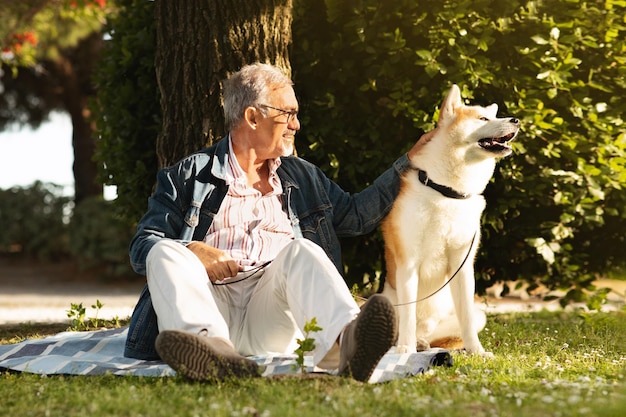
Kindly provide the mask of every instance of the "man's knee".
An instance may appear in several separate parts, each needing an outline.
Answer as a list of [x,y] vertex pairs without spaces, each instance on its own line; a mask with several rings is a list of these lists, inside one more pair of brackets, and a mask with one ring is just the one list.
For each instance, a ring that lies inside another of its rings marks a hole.
[[288,247],[288,250],[291,256],[296,257],[306,257],[313,258],[328,259],[327,255],[322,248],[313,242],[307,239],[302,238],[293,240]]
[[311,240],[303,238],[299,238],[301,239],[295,239],[290,243],[289,247],[294,249],[295,250],[316,250],[313,248],[318,248],[320,247],[311,241]]
[[155,260],[167,258],[175,255],[183,253],[186,249],[186,247],[176,241],[169,239],[161,239],[153,245],[147,255],[146,260],[147,263],[150,263]]

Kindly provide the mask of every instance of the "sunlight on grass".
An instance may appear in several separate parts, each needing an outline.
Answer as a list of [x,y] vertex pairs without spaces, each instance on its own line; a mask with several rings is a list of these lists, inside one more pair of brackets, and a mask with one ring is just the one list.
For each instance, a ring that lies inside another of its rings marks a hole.
[[540,313],[492,315],[481,337],[484,347],[496,355],[492,360],[455,352],[453,367],[436,367],[418,376],[376,385],[364,384],[335,377],[231,380],[215,384],[191,383],[180,378],[92,377],[41,376],[25,374],[3,374],[0,378],[0,389],[5,399],[0,405],[0,415],[16,415],[83,416],[87,413],[100,416],[299,416],[429,416],[433,417],[528,416],[575,417],[579,416],[622,417],[626,408],[626,316],[625,312],[603,313]]

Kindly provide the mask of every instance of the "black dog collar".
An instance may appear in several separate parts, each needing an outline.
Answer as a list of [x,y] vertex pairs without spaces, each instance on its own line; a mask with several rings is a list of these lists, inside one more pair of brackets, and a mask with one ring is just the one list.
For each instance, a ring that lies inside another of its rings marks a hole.
[[459,199],[467,199],[471,197],[471,194],[461,193],[457,191],[450,187],[438,184],[430,180],[427,173],[423,170],[417,169],[419,181],[423,184],[437,191],[446,197],[450,198]]

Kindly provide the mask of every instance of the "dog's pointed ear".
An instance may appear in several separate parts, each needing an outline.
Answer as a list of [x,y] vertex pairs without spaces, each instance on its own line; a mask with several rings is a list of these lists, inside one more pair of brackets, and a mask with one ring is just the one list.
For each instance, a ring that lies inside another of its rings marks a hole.
[[486,106],[486,111],[490,114],[495,118],[497,114],[498,109],[498,105],[495,103],[493,104],[492,104],[487,107]]
[[439,117],[439,123],[448,118],[452,118],[456,110],[463,105],[462,101],[459,87],[455,84],[453,84],[448,93],[444,99],[440,110]]

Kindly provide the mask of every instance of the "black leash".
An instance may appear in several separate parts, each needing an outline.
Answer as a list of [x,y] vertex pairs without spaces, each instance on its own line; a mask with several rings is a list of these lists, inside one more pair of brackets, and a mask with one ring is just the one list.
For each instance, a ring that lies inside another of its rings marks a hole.
[[432,297],[445,288],[457,275],[465,264],[469,257],[477,234],[477,232],[475,232],[472,239],[467,253],[464,259],[461,264],[452,276],[438,289],[432,293],[427,296],[414,301],[400,304],[396,304],[395,306],[400,306],[412,304],[420,302]]
[[[472,239],[467,252],[461,264],[450,278],[438,289],[432,293],[425,297],[418,299],[418,300],[405,303],[398,304],[394,304],[396,307],[413,304],[416,304],[434,296],[446,287],[458,274],[467,261],[471,253],[477,234],[477,232],[475,232]],[[365,301],[368,299],[361,297],[357,297]]]
[[[427,173],[421,169],[417,169],[418,173],[418,178],[421,183],[437,191],[446,197],[456,199],[467,199],[471,197],[471,194],[463,193],[459,192],[448,186],[441,185],[430,180]],[[420,302],[434,296],[446,287],[458,274],[467,261],[470,255],[477,235],[477,230],[473,236],[466,255],[461,264],[452,276],[437,290],[427,296],[411,302],[399,304],[395,304],[395,306],[400,306],[412,304]]]

